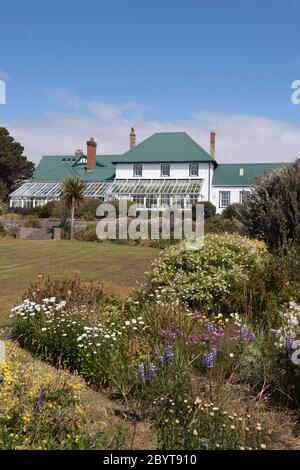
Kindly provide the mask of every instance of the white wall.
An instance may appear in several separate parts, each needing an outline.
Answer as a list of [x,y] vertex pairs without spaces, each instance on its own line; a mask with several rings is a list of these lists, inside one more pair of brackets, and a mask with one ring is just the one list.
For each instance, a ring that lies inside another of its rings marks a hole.
[[[170,179],[203,179],[202,195],[204,200],[208,200],[209,194],[209,177],[211,185],[213,174],[213,164],[206,162],[193,162],[199,164],[199,173],[198,177],[189,177],[189,163],[184,162],[182,163],[170,163]],[[161,175],[161,163],[143,163],[143,170],[141,179],[164,179]],[[123,164],[116,163],[116,179],[139,179],[133,176],[133,163],[121,163]]]
[[239,186],[241,187],[234,186],[214,186],[212,190],[212,197],[211,201],[215,206],[217,210],[217,213],[221,213],[224,209],[219,207],[219,193],[223,191],[230,191],[230,204],[236,203],[240,203],[240,192],[243,191],[249,191],[251,187],[247,186]]

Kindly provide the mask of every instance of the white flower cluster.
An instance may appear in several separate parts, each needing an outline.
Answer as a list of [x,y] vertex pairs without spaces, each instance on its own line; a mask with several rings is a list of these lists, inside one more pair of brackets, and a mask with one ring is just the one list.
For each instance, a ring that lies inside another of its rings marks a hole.
[[56,304],[56,297],[47,298],[43,299],[42,305],[28,299],[25,299],[22,304],[17,306],[12,309],[10,317],[16,317],[21,318],[25,320],[32,317],[35,317],[37,313],[41,312],[46,316],[52,316],[56,312],[62,311],[66,305],[66,301],[61,301]]
[[274,329],[270,330],[275,334],[276,340],[274,344],[277,348],[281,349],[286,347],[286,339],[289,337],[293,339],[300,339],[300,305],[292,301],[291,301],[287,310],[279,313],[282,321],[282,326],[278,329]]
[[112,323],[108,326],[98,322],[97,326],[90,327],[86,326],[83,327],[84,332],[77,337],[78,347],[88,350],[88,356],[92,350],[93,354],[97,354],[97,349],[93,348],[99,348],[105,346],[114,347],[114,342],[122,335],[121,331],[114,328],[116,324]]

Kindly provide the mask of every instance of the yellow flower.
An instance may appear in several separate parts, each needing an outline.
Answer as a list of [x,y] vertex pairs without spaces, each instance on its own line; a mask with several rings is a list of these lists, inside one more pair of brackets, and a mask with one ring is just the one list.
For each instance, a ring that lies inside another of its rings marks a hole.
[[193,430],[193,435],[196,436],[198,435],[198,433],[196,429]]
[[261,446],[259,446],[263,449],[266,449],[267,446],[265,444],[261,444]]

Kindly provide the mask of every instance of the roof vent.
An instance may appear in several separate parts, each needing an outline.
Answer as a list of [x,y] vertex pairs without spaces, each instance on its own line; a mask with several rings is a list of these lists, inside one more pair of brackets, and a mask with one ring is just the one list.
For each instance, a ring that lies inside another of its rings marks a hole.
[[244,168],[240,168],[239,174],[240,176],[244,176]]

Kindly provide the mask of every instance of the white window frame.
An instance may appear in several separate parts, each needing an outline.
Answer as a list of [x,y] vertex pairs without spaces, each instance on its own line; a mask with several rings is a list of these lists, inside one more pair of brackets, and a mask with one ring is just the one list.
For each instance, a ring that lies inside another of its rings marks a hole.
[[[192,177],[198,177],[199,175],[199,164],[197,163],[190,163],[189,166],[189,176]],[[193,167],[197,168],[196,169],[195,173],[194,171],[193,173]]]
[[[142,177],[143,170],[143,166],[142,163],[134,163],[133,166],[133,176],[136,177]],[[140,170],[138,173],[137,168],[138,166],[140,169]]]
[[[170,177],[170,164],[163,163],[162,165],[161,163],[161,177],[166,177],[166,178]],[[167,169],[166,175],[164,169]]]
[[[229,206],[230,205],[231,195],[231,191],[219,191],[219,208],[225,208]],[[223,200],[221,199],[226,195],[228,198],[228,204],[224,204]]]
[[241,192],[240,190],[239,196],[239,200],[240,204],[243,204],[248,196],[249,196],[250,192],[249,190],[242,190]]

